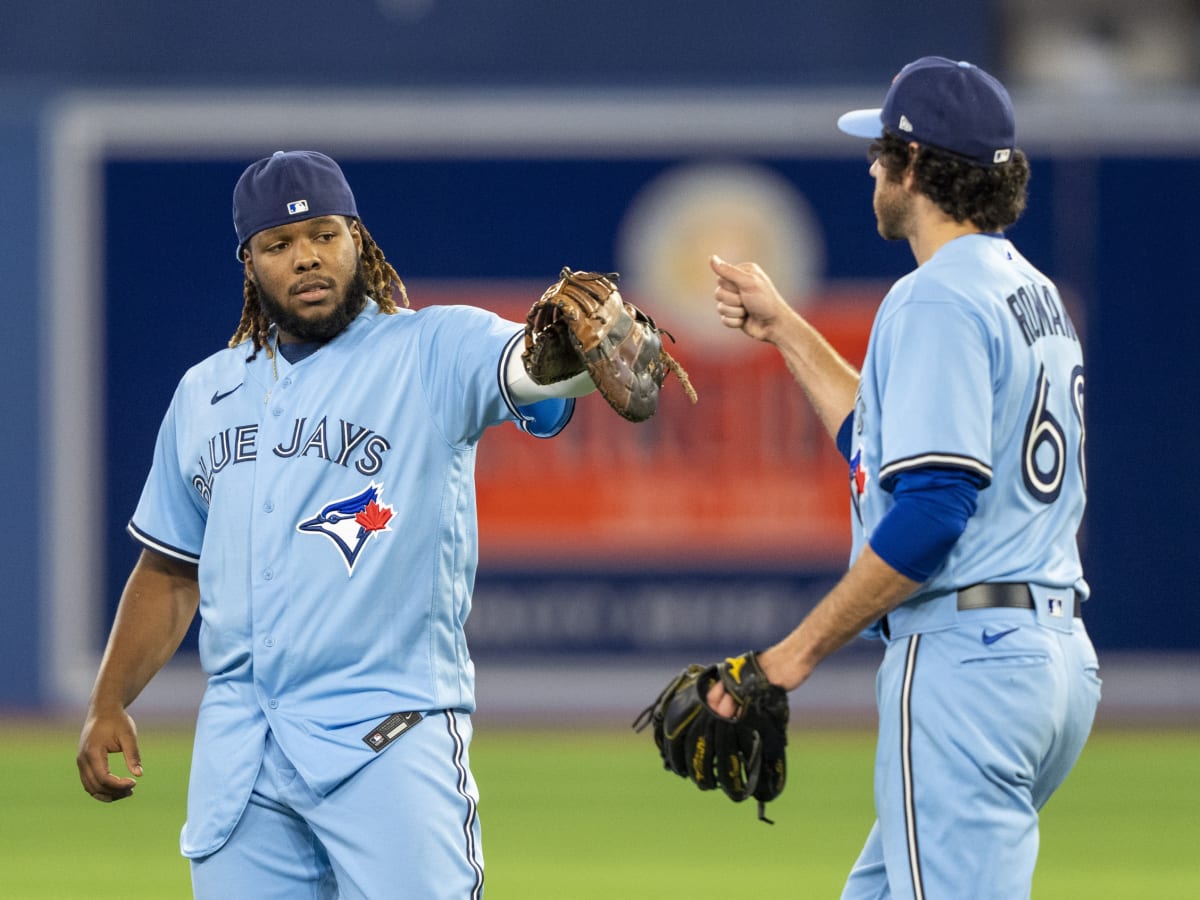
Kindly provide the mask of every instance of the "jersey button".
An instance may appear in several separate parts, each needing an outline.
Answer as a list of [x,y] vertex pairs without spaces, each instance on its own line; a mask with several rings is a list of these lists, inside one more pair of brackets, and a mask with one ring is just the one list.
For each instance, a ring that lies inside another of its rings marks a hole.
[[273,570],[269,569],[263,571],[263,576],[264,580],[269,581],[273,580]]
[[272,709],[277,709],[279,704],[276,699],[270,699],[268,702],[268,706]]
[[273,512],[274,508],[275,508],[273,502],[269,501],[264,503],[263,508],[264,512],[269,513]]
[[266,637],[263,642],[265,646],[269,648],[274,647],[275,643],[274,639],[270,637]]

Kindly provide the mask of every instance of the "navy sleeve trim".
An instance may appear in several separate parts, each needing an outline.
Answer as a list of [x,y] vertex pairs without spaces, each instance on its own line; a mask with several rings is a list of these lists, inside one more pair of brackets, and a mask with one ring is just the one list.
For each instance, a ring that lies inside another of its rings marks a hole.
[[954,454],[940,453],[927,453],[890,462],[883,466],[879,473],[879,484],[886,490],[891,490],[897,475],[912,470],[933,467],[964,470],[977,476],[978,486],[982,488],[987,487],[992,481],[993,471],[990,465],[972,457]]
[[505,346],[500,356],[497,374],[497,378],[500,392],[505,404],[514,415],[523,420],[524,418],[511,393],[507,381],[507,374],[509,362],[519,343],[523,343],[523,332],[517,332]]
[[134,540],[140,544],[163,555],[192,564],[199,564],[200,559],[198,555],[158,540],[140,529],[131,520],[127,526],[127,531]]

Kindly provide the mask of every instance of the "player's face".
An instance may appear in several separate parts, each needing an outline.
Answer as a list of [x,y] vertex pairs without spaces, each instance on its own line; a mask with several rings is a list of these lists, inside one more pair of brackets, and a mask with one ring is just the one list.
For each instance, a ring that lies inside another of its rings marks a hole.
[[886,240],[899,240],[908,239],[913,208],[913,199],[911,194],[903,183],[891,180],[888,176],[887,169],[876,159],[872,164],[870,171],[875,180],[873,204],[879,234]]
[[337,335],[364,307],[366,295],[366,283],[361,264],[362,239],[356,223],[342,216],[326,216],[297,222],[260,232],[249,240],[246,258],[246,273],[256,284],[260,301],[267,316],[278,325],[282,341],[327,341]]

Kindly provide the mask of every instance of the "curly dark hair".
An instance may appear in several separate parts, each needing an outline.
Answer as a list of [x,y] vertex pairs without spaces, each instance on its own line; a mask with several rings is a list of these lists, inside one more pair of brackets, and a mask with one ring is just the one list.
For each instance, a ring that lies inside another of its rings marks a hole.
[[[360,220],[351,218],[357,225],[362,238],[362,252],[361,259],[366,281],[368,295],[375,300],[381,313],[392,314],[397,313],[396,296],[400,298],[406,308],[409,304],[407,292],[403,282]],[[252,359],[260,349],[267,347],[268,355],[273,352],[268,344],[271,323],[268,319],[259,299],[257,286],[247,277],[243,283],[244,304],[240,322],[228,345],[231,349],[249,338],[253,341]]]
[[908,141],[889,132],[871,144],[870,156],[882,165],[890,182],[900,183],[911,166],[917,189],[957,222],[970,222],[984,232],[998,232],[1015,223],[1025,209],[1030,169],[1026,155],[1018,147],[1008,162],[990,167],[980,166],[952,153],[925,145],[912,146]]

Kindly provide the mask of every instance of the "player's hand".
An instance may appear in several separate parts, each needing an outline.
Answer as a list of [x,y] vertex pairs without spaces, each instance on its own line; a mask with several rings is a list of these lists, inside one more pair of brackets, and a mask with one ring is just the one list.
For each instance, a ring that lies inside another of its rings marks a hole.
[[748,336],[758,340],[769,341],[774,326],[781,315],[795,313],[780,294],[767,274],[755,263],[730,264],[714,254],[708,262],[718,279],[715,295],[718,316],[726,327],[743,330]]
[[719,679],[711,685],[706,695],[706,701],[711,709],[718,714],[727,718],[733,718],[737,711],[737,703],[728,693]]
[[130,797],[137,783],[135,778],[115,776],[110,770],[109,753],[122,753],[127,770],[133,775],[140,778],[143,774],[134,721],[122,710],[118,712],[103,714],[91,713],[85,723],[80,739],[77,757],[77,764],[83,789],[96,800],[107,803]]
[[[785,672],[783,654],[775,647],[757,654],[757,660],[762,672],[771,684],[778,685],[789,691],[799,686],[806,676],[800,676],[798,680],[793,674]],[[719,714],[728,718],[733,718],[738,711],[738,704],[727,691],[722,681],[718,678],[709,688],[705,696],[708,706]]]

